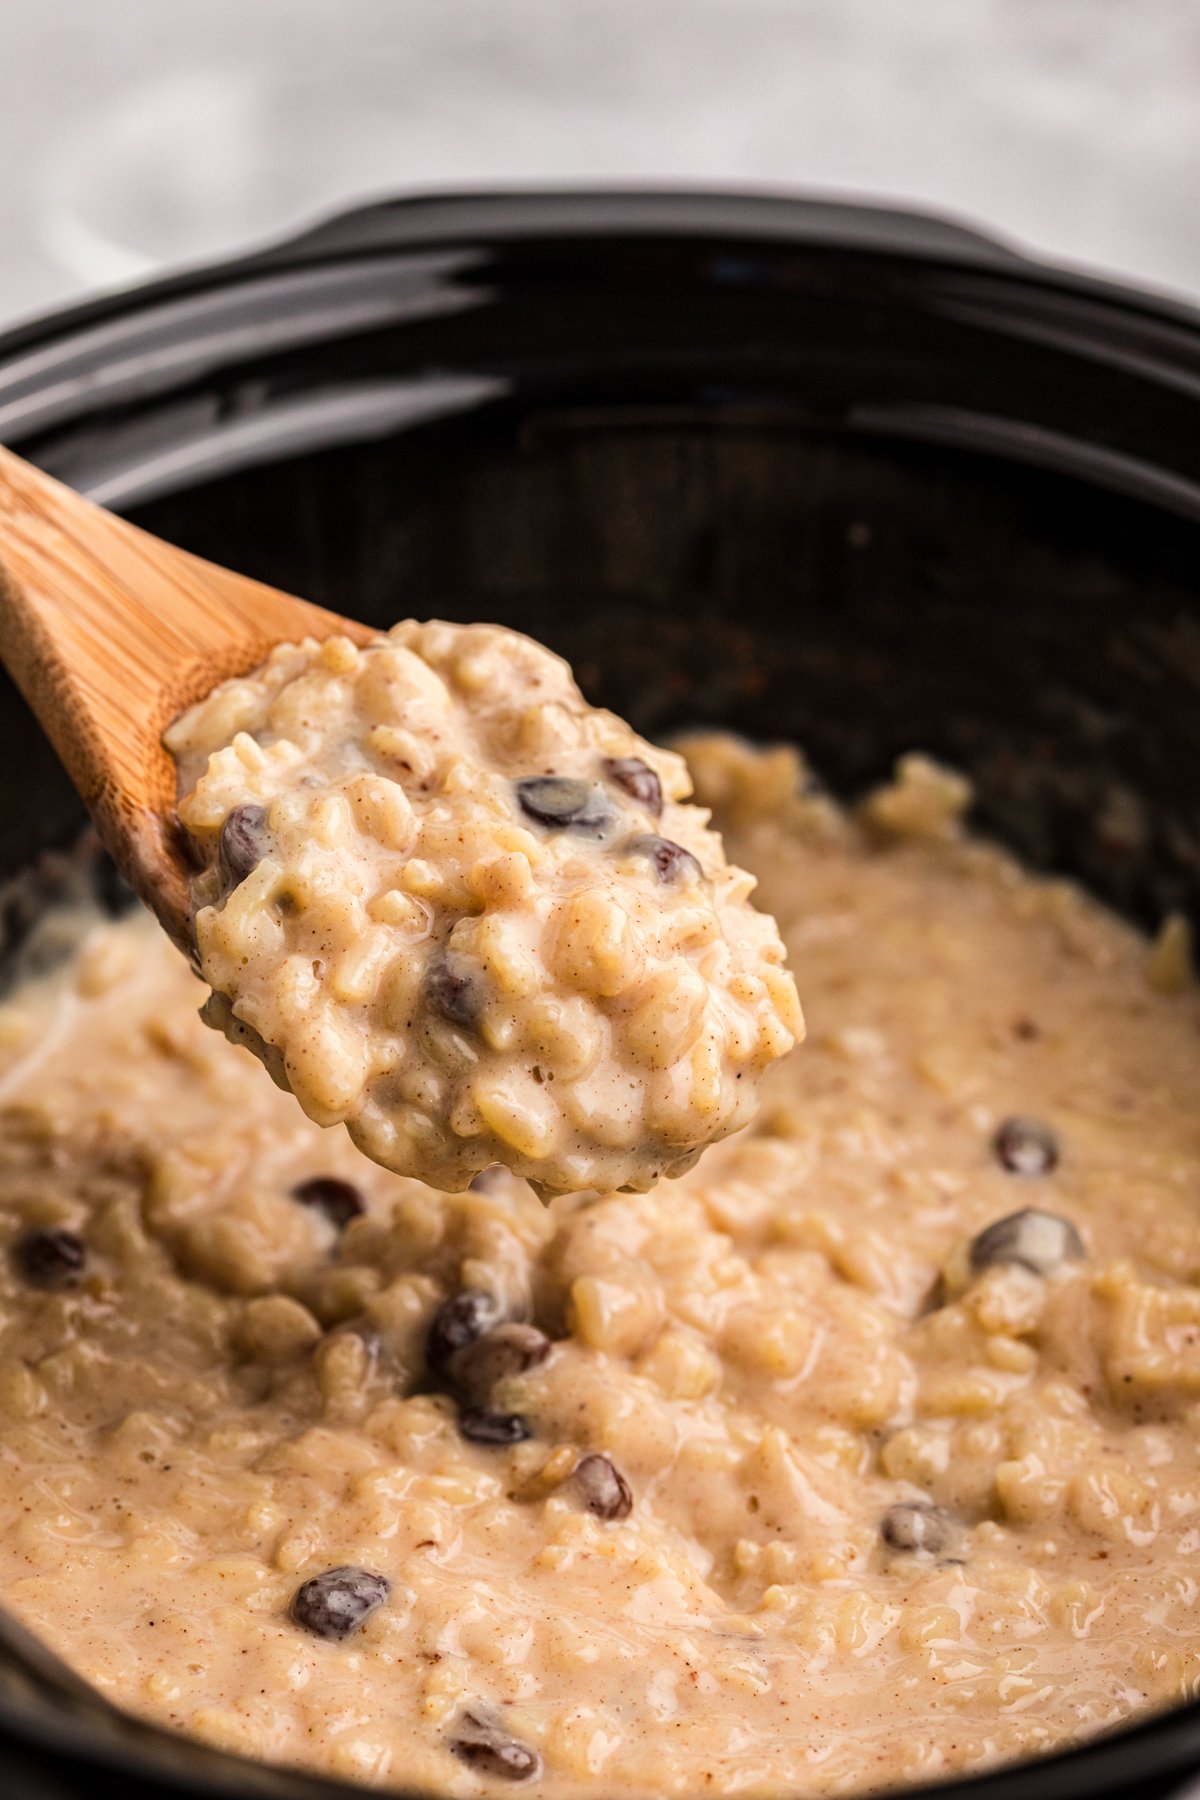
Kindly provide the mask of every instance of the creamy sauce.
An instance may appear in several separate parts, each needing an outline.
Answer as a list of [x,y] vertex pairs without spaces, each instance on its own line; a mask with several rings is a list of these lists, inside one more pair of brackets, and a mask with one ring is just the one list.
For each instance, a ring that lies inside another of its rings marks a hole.
[[1200,1670],[1195,1614],[1200,1562],[1200,1005],[1172,933],[1167,957],[1067,884],[1037,880],[958,829],[964,785],[918,759],[853,818],[803,787],[796,758],[709,739],[689,751],[698,786],[780,925],[809,1010],[810,1044],[770,1072],[758,1122],[654,1192],[552,1200],[500,1170],[466,1193],[441,1195],[368,1162],[341,1132],[323,1131],[195,1015],[204,992],[147,920],[94,926],[67,972],[19,991],[0,1013],[5,1254],[0,1261],[0,1596],[120,1704],[237,1751],[382,1785],[474,1796],[525,1782],[551,1795],[847,1792],[967,1769],[1069,1743],[1192,1692]]

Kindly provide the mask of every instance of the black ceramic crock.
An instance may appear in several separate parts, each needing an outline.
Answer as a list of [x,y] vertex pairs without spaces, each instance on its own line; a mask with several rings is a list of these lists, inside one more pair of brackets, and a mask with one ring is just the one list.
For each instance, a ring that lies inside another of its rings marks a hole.
[[[379,625],[404,615],[494,619],[532,631],[573,660],[586,691],[655,735],[695,721],[800,741],[831,786],[849,794],[883,775],[897,753],[920,746],[970,772],[981,795],[976,819],[1039,866],[1071,872],[1144,924],[1175,907],[1200,914],[1200,317],[1184,308],[1042,267],[959,227],[886,210],[747,196],[588,194],[407,200],[355,212],[271,251],[89,304],[0,337],[0,440],[175,542]],[[30,1674],[19,1694],[0,1691],[0,1791],[9,1800],[350,1793],[141,1730],[117,1731]],[[1200,1706],[1189,1705],[1069,1753],[935,1790],[946,1800],[1065,1800],[1174,1794],[1200,1764]],[[79,833],[81,810],[20,699],[0,683],[0,881]]]

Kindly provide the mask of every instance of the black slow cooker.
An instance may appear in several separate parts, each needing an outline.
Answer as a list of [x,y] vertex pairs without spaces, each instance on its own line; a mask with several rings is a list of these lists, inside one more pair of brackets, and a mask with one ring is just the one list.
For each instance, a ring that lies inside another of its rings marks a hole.
[[[0,440],[171,541],[381,626],[403,615],[493,619],[531,631],[571,659],[591,700],[614,706],[652,736],[695,722],[800,741],[833,788],[853,793],[918,745],[967,770],[981,795],[977,821],[1038,866],[1070,872],[1143,924],[1179,907],[1200,920],[1200,314],[1035,264],[970,231],[900,212],[763,197],[592,193],[396,201],[349,214],[269,251],[86,305],[0,337]],[[118,1721],[15,1645],[0,1648],[0,1789],[6,1800],[351,1794]],[[936,1789],[942,1800],[1162,1796],[1181,1790],[1200,1761],[1200,1705],[1187,1705],[1071,1752]],[[21,699],[0,681],[0,882],[78,837],[81,808]],[[0,910],[0,940],[28,914],[29,881]]]

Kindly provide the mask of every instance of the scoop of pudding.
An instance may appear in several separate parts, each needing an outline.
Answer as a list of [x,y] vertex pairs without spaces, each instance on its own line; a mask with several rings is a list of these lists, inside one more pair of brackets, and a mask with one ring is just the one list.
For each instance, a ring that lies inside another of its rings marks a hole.
[[280,647],[257,672],[219,687],[166,734],[180,774],[179,816],[199,849],[195,925],[201,969],[213,991],[204,1016],[255,1053],[319,1124],[341,1123],[374,1161],[452,1192],[498,1161],[547,1192],[647,1187],[690,1166],[705,1146],[744,1125],[756,1110],[758,1077],[803,1035],[801,1012],[774,921],[749,905],[754,878],[729,863],[705,811],[687,803],[691,783],[681,757],[649,745],[613,714],[586,705],[565,662],[527,638],[499,627],[404,622],[363,650],[340,638]]

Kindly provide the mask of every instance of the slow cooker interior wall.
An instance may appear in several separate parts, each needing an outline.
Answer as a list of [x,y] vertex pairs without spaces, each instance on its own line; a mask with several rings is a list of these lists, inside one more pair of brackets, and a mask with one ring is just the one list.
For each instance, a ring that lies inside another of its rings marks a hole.
[[[727,414],[583,409],[520,414],[500,409],[474,419],[239,472],[142,507],[138,522],[187,547],[375,624],[407,614],[498,619],[540,636],[574,662],[590,698],[616,707],[653,735],[696,721],[801,741],[820,775],[844,793],[881,776],[898,753],[921,746],[969,770],[980,789],[979,818],[1038,864],[1080,874],[1108,898],[1152,925],[1173,905],[1200,911],[1200,624],[1195,605],[1198,530],[1070,479],[975,457]],[[15,694],[0,700],[0,752],[17,772],[0,824],[0,870],[7,873],[78,827],[79,808]]]

